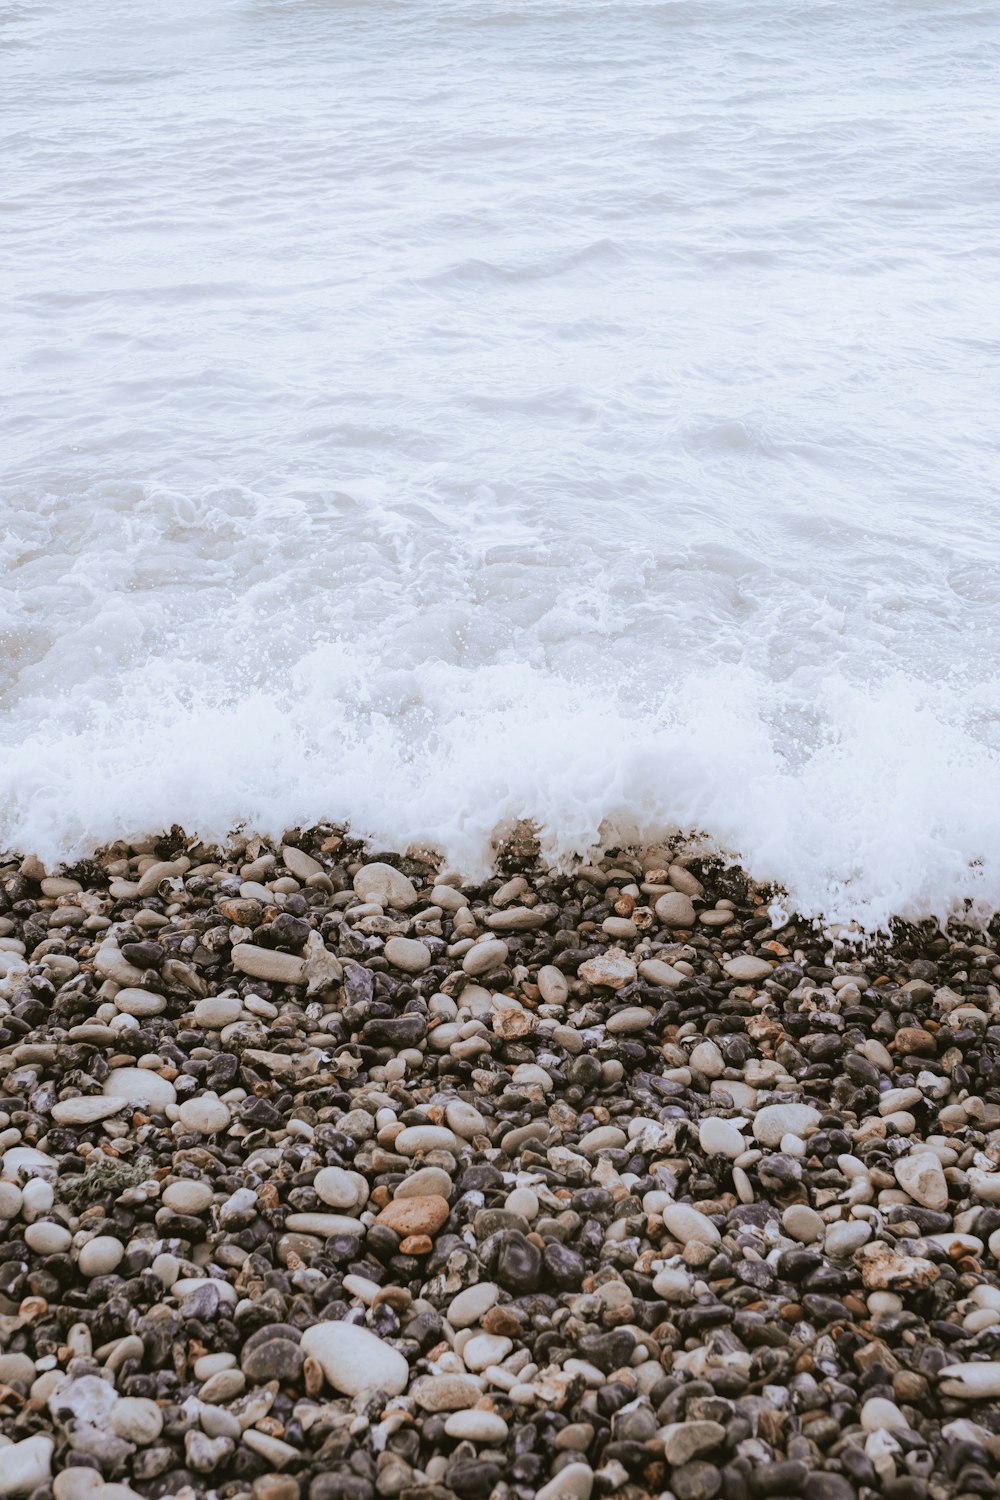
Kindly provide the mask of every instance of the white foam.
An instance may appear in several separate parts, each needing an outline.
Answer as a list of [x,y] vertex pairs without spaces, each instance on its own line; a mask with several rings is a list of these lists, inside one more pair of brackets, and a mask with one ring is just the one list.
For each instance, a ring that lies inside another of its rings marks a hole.
[[383,0],[364,5],[246,0],[221,8],[181,0],[139,37],[126,0],[97,0],[75,15],[23,7],[0,38],[10,83],[0,414],[5,470],[0,557],[0,843],[56,860],[179,822],[207,837],[341,817],[383,846],[433,842],[471,874],[487,866],[496,830],[533,816],[550,859],[692,829],[788,892],[787,903],[839,922],[1000,908],[996,471],[991,343],[982,287],[992,284],[993,200],[988,187],[1000,107],[981,60],[1000,18],[962,4],[913,25],[905,3],[873,15],[857,0],[809,12],[780,4]]

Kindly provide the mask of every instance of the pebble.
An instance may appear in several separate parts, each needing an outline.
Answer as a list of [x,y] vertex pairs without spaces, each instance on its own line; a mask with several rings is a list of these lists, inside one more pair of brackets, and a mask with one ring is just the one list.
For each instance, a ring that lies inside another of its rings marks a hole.
[[444,1430],[447,1436],[459,1441],[465,1440],[478,1443],[502,1443],[506,1440],[509,1430],[507,1422],[496,1413],[484,1410],[473,1409],[454,1413],[446,1418]]
[[181,1104],[179,1112],[181,1123],[185,1129],[206,1135],[215,1135],[227,1129],[232,1120],[229,1108],[215,1094],[205,1093]]
[[78,1263],[81,1274],[89,1278],[110,1274],[119,1266],[125,1254],[125,1247],[117,1237],[106,1235],[97,1235],[80,1248]]
[[664,1224],[671,1235],[681,1243],[686,1245],[692,1242],[711,1247],[721,1245],[721,1236],[718,1229],[707,1216],[686,1204],[669,1203],[660,1211]]
[[48,1483],[51,1473],[51,1464],[54,1445],[52,1438],[44,1435],[34,1435],[4,1448],[0,1460],[0,1496],[21,1496],[30,1494]]
[[932,1210],[939,1210],[947,1207],[949,1197],[948,1186],[940,1160],[931,1152],[922,1151],[897,1159],[893,1165],[895,1176],[901,1188],[917,1203]]
[[803,1136],[811,1129],[818,1125],[821,1118],[820,1112],[812,1106],[800,1103],[767,1105],[756,1112],[752,1126],[755,1139],[762,1145],[772,1147],[779,1146],[786,1135]]
[[724,963],[723,967],[726,974],[741,983],[754,983],[769,977],[772,972],[772,965],[765,960],[749,955],[740,955]]
[[102,1089],[105,1096],[122,1101],[135,1107],[161,1110],[175,1102],[176,1094],[173,1084],[167,1079],[150,1069],[122,1067],[111,1070]]
[[301,1345],[303,1355],[316,1360],[333,1389],[350,1396],[358,1396],[362,1391],[381,1390],[391,1397],[398,1395],[406,1388],[409,1377],[409,1369],[406,1359],[396,1350],[365,1328],[342,1322],[323,1322],[308,1329],[302,1334]]
[[422,941],[397,936],[393,936],[386,941],[384,949],[385,958],[393,967],[407,974],[421,974],[429,968],[431,963],[431,953]]
[[0,1111],[0,1223],[13,1257],[0,1263],[6,1330],[0,1362],[0,1444],[8,1457],[37,1431],[56,1442],[34,1489],[57,1500],[219,1492],[260,1500],[479,1500],[500,1492],[569,1499],[643,1491],[688,1500],[851,1500],[880,1488],[902,1500],[933,1500],[939,1486],[986,1492],[995,1443],[988,1415],[1000,1392],[994,1333],[1000,1328],[1000,1105],[992,1035],[1000,956],[987,929],[908,929],[905,946],[846,945],[793,916],[770,930],[766,898],[740,870],[677,866],[670,852],[618,853],[564,876],[518,854],[502,875],[463,885],[420,852],[364,861],[356,842],[327,826],[280,846],[241,837],[234,854],[188,842],[114,847],[56,891],[36,883],[64,878],[26,860],[0,872],[0,976],[11,1009]]
[[409,878],[389,864],[382,862],[374,862],[363,866],[353,877],[353,888],[362,902],[375,902],[384,907],[403,911],[408,910],[417,904],[419,898],[416,890]]

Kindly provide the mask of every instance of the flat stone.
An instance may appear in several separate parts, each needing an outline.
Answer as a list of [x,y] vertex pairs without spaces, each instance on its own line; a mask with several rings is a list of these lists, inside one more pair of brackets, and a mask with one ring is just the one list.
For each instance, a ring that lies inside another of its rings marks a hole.
[[554,1005],[564,1005],[568,996],[568,982],[565,975],[553,965],[545,965],[540,968],[536,977],[536,981],[543,1003]]
[[51,1463],[54,1445],[53,1440],[47,1436],[37,1435],[3,1448],[0,1460],[0,1496],[25,1496],[48,1483],[51,1476]]
[[486,1122],[480,1111],[473,1105],[463,1100],[453,1099],[448,1102],[445,1111],[446,1124],[455,1134],[465,1140],[470,1140],[486,1131]]
[[241,972],[272,983],[298,985],[306,983],[306,966],[304,960],[292,954],[258,947],[248,943],[239,943],[232,947],[232,964]]
[[507,1422],[495,1412],[484,1410],[472,1409],[453,1413],[445,1420],[445,1434],[456,1440],[463,1440],[482,1443],[505,1443],[509,1431]]
[[730,977],[740,982],[751,983],[766,979],[772,972],[772,965],[763,959],[750,955],[739,955],[723,964],[724,972]]
[[790,1103],[765,1106],[756,1112],[753,1122],[753,1135],[760,1144],[771,1147],[778,1147],[786,1134],[801,1135],[818,1125],[821,1115],[818,1110],[804,1103]]
[[824,1222],[820,1215],[806,1204],[794,1204],[787,1208],[782,1215],[782,1227],[789,1236],[802,1244],[811,1244],[823,1239],[826,1229]]
[[243,1013],[243,1006],[239,997],[219,996],[211,996],[199,1001],[194,1008],[193,1017],[195,1025],[212,1030],[219,1030],[239,1020]]
[[534,1500],[590,1500],[594,1479],[594,1473],[586,1463],[579,1462],[569,1464],[559,1470],[556,1475],[538,1490]]
[[506,964],[509,954],[508,944],[502,940],[493,938],[477,942],[464,956],[462,963],[462,970],[471,977],[478,977]]
[[418,974],[425,972],[430,966],[432,960],[430,952],[426,945],[418,940],[393,935],[385,942],[384,955],[387,961],[394,967],[405,973]]
[[579,976],[584,982],[596,986],[617,990],[634,981],[637,972],[635,963],[621,949],[611,948],[607,953],[596,956],[580,965]]
[[708,1217],[687,1204],[669,1203],[660,1210],[665,1226],[672,1237],[685,1245],[693,1242],[712,1247],[718,1246],[721,1242],[720,1232]]
[[291,1232],[316,1235],[323,1237],[345,1234],[363,1235],[366,1227],[358,1220],[345,1215],[329,1214],[318,1212],[300,1212],[288,1215],[285,1220],[285,1229]]
[[859,1248],[870,1240],[872,1233],[871,1224],[860,1220],[833,1224],[827,1229],[824,1244],[824,1253],[834,1259],[847,1259]]
[[706,1154],[734,1159],[741,1155],[747,1148],[745,1139],[740,1131],[732,1122],[716,1117],[707,1117],[699,1123],[699,1143]]
[[103,1086],[104,1095],[111,1098],[120,1099],[137,1108],[145,1107],[159,1112],[177,1100],[173,1083],[150,1069],[124,1067],[111,1070]]
[[557,908],[550,905],[540,905],[535,907],[513,906],[501,911],[492,912],[485,918],[486,924],[492,931],[515,932],[537,930],[548,924],[557,913]]
[[439,1375],[425,1375],[415,1381],[407,1395],[421,1410],[434,1413],[448,1411],[464,1410],[476,1405],[482,1395],[482,1383],[470,1375],[447,1373]]
[[619,1149],[625,1146],[627,1141],[627,1134],[617,1126],[596,1126],[580,1138],[576,1148],[585,1156],[595,1156],[603,1149]]
[[449,1206],[446,1198],[435,1195],[423,1195],[393,1199],[378,1215],[376,1223],[386,1226],[402,1236],[417,1234],[435,1235],[449,1217]]
[[154,991],[135,987],[119,989],[114,998],[114,1004],[119,1012],[141,1019],[161,1014],[167,1009],[167,1001],[165,996]]
[[207,1093],[185,1101],[181,1104],[179,1112],[180,1122],[185,1129],[206,1135],[215,1135],[227,1129],[231,1122],[231,1111],[215,1094]]
[[670,1424],[659,1431],[658,1436],[663,1442],[665,1459],[673,1468],[685,1464],[698,1455],[716,1449],[725,1439],[725,1429],[720,1423],[709,1420],[694,1420]]
[[435,1196],[450,1200],[454,1189],[453,1181],[443,1169],[438,1167],[422,1167],[403,1179],[394,1190],[393,1197],[398,1200],[412,1197]]
[[655,987],[673,989],[688,981],[688,977],[684,972],[675,968],[670,964],[662,960],[656,959],[649,959],[641,962],[638,966],[638,973],[639,977]]
[[318,1172],[313,1182],[314,1191],[324,1204],[337,1209],[349,1209],[355,1207],[361,1199],[361,1193],[358,1184],[347,1170],[337,1167],[325,1167]]
[[453,1131],[445,1127],[429,1125],[418,1125],[405,1128],[395,1137],[394,1150],[399,1154],[410,1157],[421,1155],[436,1150],[454,1151],[460,1148],[461,1143]]
[[479,1373],[493,1365],[498,1365],[513,1351],[513,1343],[510,1338],[496,1334],[483,1333],[474,1336],[467,1341],[462,1350],[462,1358],[467,1368],[474,1373]]
[[399,910],[407,910],[416,905],[419,899],[416,889],[408,878],[392,866],[382,862],[374,862],[364,866],[354,875],[353,884],[355,892],[363,902],[376,902],[381,906]]
[[705,1040],[697,1044],[692,1050],[689,1060],[689,1065],[694,1072],[709,1079],[716,1079],[721,1077],[725,1070],[725,1062],[716,1043],[710,1040]]
[[654,1012],[641,1007],[631,1006],[612,1013],[608,1018],[606,1028],[610,1035],[627,1035],[640,1034],[648,1030],[654,1018]]
[[447,1309],[447,1320],[456,1330],[467,1327],[479,1322],[499,1300],[499,1290],[494,1283],[485,1282],[474,1285],[458,1293],[452,1300]]
[[861,1426],[867,1433],[882,1430],[907,1429],[909,1425],[899,1408],[892,1400],[880,1397],[870,1397],[863,1403],[860,1413]]
[[161,1193],[161,1203],[176,1213],[186,1215],[196,1215],[204,1212],[213,1202],[214,1194],[211,1185],[206,1182],[186,1179],[182,1179],[168,1185]]
[[1000,1361],[967,1362],[944,1366],[939,1372],[942,1383],[939,1390],[942,1395],[971,1400],[991,1399],[1000,1396]]
[[368,1330],[356,1325],[342,1322],[323,1322],[306,1330],[301,1339],[301,1348],[305,1356],[316,1360],[330,1385],[342,1394],[356,1396],[367,1390],[380,1390],[391,1396],[401,1395],[409,1379],[409,1366],[402,1355]]
[[900,1187],[918,1204],[931,1210],[941,1210],[947,1207],[949,1199],[948,1185],[941,1162],[934,1152],[922,1151],[896,1159],[893,1164],[893,1170]]
[[313,876],[323,873],[323,867],[320,862],[302,850],[292,845],[286,845],[281,850],[281,858],[286,868],[295,879],[304,882]]
[[57,1123],[65,1125],[89,1125],[109,1117],[121,1111],[125,1106],[125,1100],[96,1095],[87,1095],[60,1101],[53,1106],[51,1113],[53,1118]]

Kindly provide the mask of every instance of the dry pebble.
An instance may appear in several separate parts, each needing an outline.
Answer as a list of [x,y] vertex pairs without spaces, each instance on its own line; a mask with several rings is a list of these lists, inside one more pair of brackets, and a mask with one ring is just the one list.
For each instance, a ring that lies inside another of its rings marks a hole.
[[994,1494],[1000,1456],[1000,932],[898,924],[888,945],[841,940],[777,910],[743,873],[670,850],[618,851],[566,875],[544,870],[531,843],[505,848],[497,875],[468,886],[424,856],[368,853],[342,829],[329,826],[218,850],[179,835],[110,850],[65,873],[9,858],[0,864],[0,1227],[0,1493],[58,1500],[556,1500],[771,1500],[965,1500]]

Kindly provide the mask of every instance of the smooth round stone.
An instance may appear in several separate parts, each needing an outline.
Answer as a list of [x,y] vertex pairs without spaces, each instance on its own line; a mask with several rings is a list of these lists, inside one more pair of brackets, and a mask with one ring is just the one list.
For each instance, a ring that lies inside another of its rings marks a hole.
[[699,1142],[703,1150],[709,1155],[726,1157],[730,1159],[737,1159],[746,1149],[746,1142],[741,1132],[732,1122],[715,1117],[708,1117],[699,1123]]
[[465,954],[462,963],[463,971],[471,977],[478,977],[506,964],[509,952],[507,943],[501,939],[490,938],[477,943]]
[[151,1016],[163,1013],[167,1005],[166,997],[153,991],[128,987],[119,990],[114,999],[114,1004],[120,1012],[138,1018]]
[[177,1100],[173,1083],[150,1069],[123,1067],[111,1071],[103,1086],[103,1092],[105,1096],[122,1100],[135,1107],[144,1107],[160,1111]]
[[455,1330],[475,1325],[498,1302],[499,1290],[493,1283],[477,1283],[457,1294],[449,1305],[447,1312],[447,1320]]
[[474,1373],[479,1373],[492,1365],[498,1364],[512,1352],[513,1346],[512,1340],[502,1335],[484,1333],[471,1337],[462,1348],[462,1359],[467,1369]]
[[594,1482],[594,1475],[589,1465],[581,1461],[568,1464],[559,1470],[556,1475],[537,1491],[535,1500],[590,1500]]
[[46,1255],[63,1253],[68,1250],[72,1241],[72,1233],[63,1225],[40,1219],[26,1227],[23,1234],[24,1241],[35,1253]]
[[889,1399],[880,1397],[871,1397],[863,1403],[860,1413],[861,1427],[868,1432],[875,1432],[881,1430],[908,1429],[908,1423],[897,1405]]
[[0,1452],[0,1496],[26,1496],[49,1482],[54,1444],[51,1437],[37,1435],[5,1447]]
[[389,864],[382,862],[373,862],[362,867],[353,877],[353,888],[362,902],[375,902],[381,906],[399,910],[407,910],[416,905],[419,899],[416,889],[406,876]]
[[601,1150],[610,1149],[619,1149],[625,1146],[627,1142],[627,1135],[618,1126],[596,1126],[581,1138],[577,1148],[584,1156],[597,1156]]
[[30,1179],[22,1188],[22,1215],[30,1222],[46,1214],[52,1209],[55,1199],[54,1188],[51,1181],[39,1176]]
[[22,1205],[22,1194],[20,1188],[13,1182],[0,1181],[0,1220],[12,1220],[20,1213]]
[[519,1187],[512,1190],[508,1195],[505,1201],[504,1206],[507,1211],[517,1214],[529,1221],[537,1217],[540,1207],[539,1201],[535,1192],[526,1187]]
[[718,1246],[721,1242],[721,1235],[716,1227],[708,1217],[687,1204],[669,1203],[660,1212],[665,1226],[672,1237],[684,1245],[696,1243],[711,1247]]
[[818,1125],[821,1115],[818,1110],[804,1103],[767,1105],[756,1112],[753,1122],[753,1135],[760,1144],[772,1147],[780,1145],[784,1136],[790,1133],[799,1136]]
[[628,1035],[641,1033],[648,1029],[654,1017],[654,1013],[644,1008],[632,1006],[613,1013],[607,1020],[606,1029],[610,1035]]
[[826,1229],[824,1222],[817,1212],[805,1204],[795,1204],[786,1209],[782,1216],[782,1227],[790,1237],[803,1244],[810,1244],[823,1239]]
[[445,1434],[453,1439],[487,1443],[503,1443],[507,1438],[509,1429],[506,1421],[494,1412],[474,1409],[450,1414],[445,1423]]
[[57,1163],[48,1155],[32,1147],[22,1146],[13,1146],[4,1153],[0,1170],[0,1176],[8,1180],[14,1180],[21,1175],[31,1178],[42,1176],[54,1178],[57,1172]]
[[200,1000],[194,1008],[193,1017],[195,1025],[208,1029],[218,1030],[239,1020],[243,1013],[243,1004],[238,998],[225,996],[214,996]]
[[670,891],[660,896],[655,902],[654,911],[659,922],[665,927],[686,929],[694,927],[696,919],[695,909],[689,896],[679,891]]
[[430,951],[425,944],[415,939],[393,936],[386,941],[383,952],[386,959],[392,966],[403,972],[416,975],[425,972],[430,966],[432,961]]
[[923,1151],[897,1159],[892,1166],[899,1186],[917,1203],[926,1208],[939,1211],[947,1207],[949,1199],[948,1185],[941,1162],[933,1152]]
[[460,1148],[461,1143],[453,1131],[445,1127],[430,1125],[417,1125],[404,1128],[396,1137],[392,1147],[397,1153],[406,1156],[416,1156],[437,1150],[454,1151]]
[[408,1176],[395,1188],[393,1196],[395,1200],[413,1197],[436,1196],[446,1199],[450,1198],[454,1188],[454,1184],[450,1176],[441,1167],[424,1167]]
[[340,1209],[351,1209],[358,1203],[360,1196],[357,1184],[346,1170],[338,1167],[325,1167],[318,1172],[313,1183],[314,1190],[322,1202],[333,1208]]
[[445,1111],[446,1124],[455,1134],[465,1140],[470,1140],[486,1131],[486,1122],[479,1110],[466,1101],[454,1099],[447,1104]]
[[114,1432],[120,1437],[139,1446],[146,1446],[158,1439],[163,1427],[163,1416],[160,1408],[153,1399],[134,1397],[121,1397],[111,1411],[110,1420]]
[[409,1367],[405,1358],[367,1329],[342,1322],[324,1322],[307,1329],[300,1340],[303,1353],[319,1363],[329,1384],[344,1395],[355,1396],[366,1390],[383,1390],[389,1397],[401,1394],[409,1380]]
[[174,1212],[183,1215],[197,1215],[203,1213],[213,1202],[214,1195],[211,1185],[206,1182],[184,1179],[168,1184],[161,1194],[161,1203]]
[[831,1225],[827,1230],[824,1243],[824,1252],[832,1258],[843,1259],[851,1255],[871,1238],[872,1230],[871,1225],[862,1221],[850,1221]]
[[659,988],[676,988],[685,982],[688,976],[663,960],[657,959],[649,959],[641,962],[638,967],[639,976],[647,982]]
[[725,1070],[725,1062],[717,1045],[709,1039],[697,1044],[692,1051],[689,1059],[690,1067],[694,1072],[710,1079],[720,1078]]
[[448,1218],[449,1208],[446,1198],[436,1195],[421,1195],[394,1199],[379,1213],[376,1222],[389,1228],[404,1237],[411,1235],[435,1235]]
[[80,1250],[78,1263],[81,1274],[89,1278],[110,1274],[120,1263],[125,1253],[125,1247],[118,1238],[107,1235],[99,1235],[86,1243]]
[[102,1095],[92,1095],[72,1098],[57,1102],[51,1109],[52,1118],[58,1123],[64,1125],[89,1125],[110,1117],[125,1108],[123,1100],[106,1097]]
[[772,973],[772,965],[763,959],[748,955],[740,955],[724,963],[723,967],[726,974],[739,982],[752,983],[766,978]]
[[228,1128],[231,1121],[230,1109],[215,1094],[204,1094],[195,1098],[186,1100],[181,1104],[179,1112],[180,1122],[185,1129],[206,1135],[214,1135]]
[[553,965],[545,965],[540,968],[536,977],[536,983],[544,1003],[559,1006],[564,1004],[568,996],[568,982],[566,976],[557,968]]

